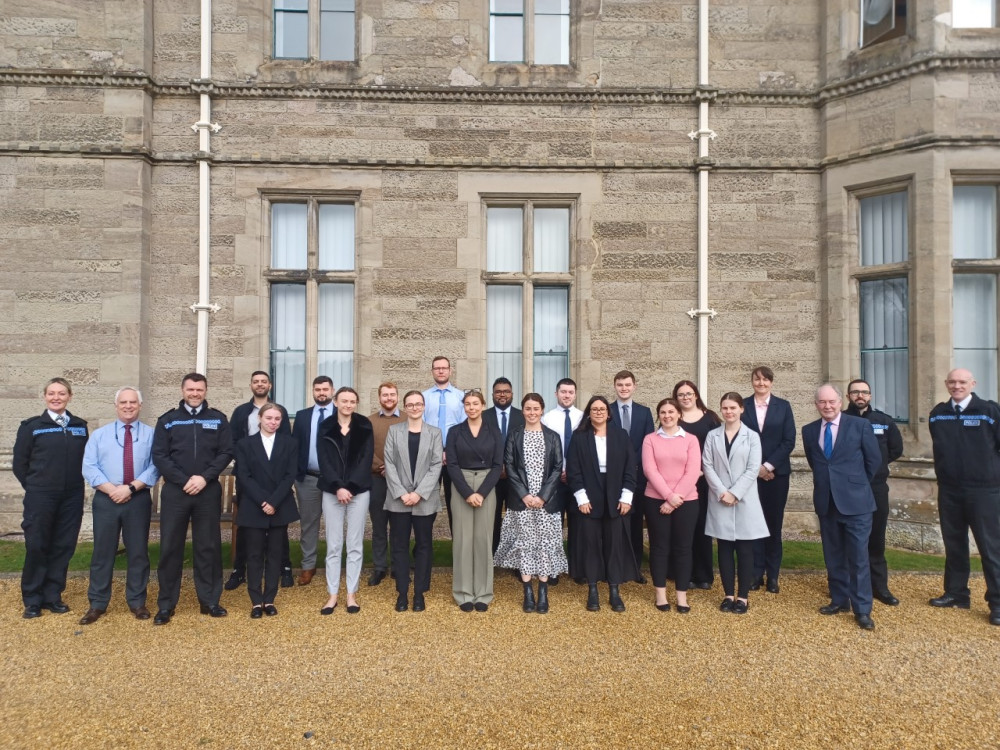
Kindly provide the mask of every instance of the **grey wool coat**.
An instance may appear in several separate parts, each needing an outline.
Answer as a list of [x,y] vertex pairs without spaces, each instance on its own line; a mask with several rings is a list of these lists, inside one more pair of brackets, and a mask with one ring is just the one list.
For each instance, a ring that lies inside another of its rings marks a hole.
[[[405,421],[390,426],[387,434],[384,453],[387,490],[384,506],[386,512],[411,513],[416,516],[426,516],[438,512],[441,506],[438,487],[442,468],[442,446],[441,431],[436,427],[422,423],[415,473],[411,475],[408,442],[408,425]],[[415,506],[406,506],[400,499],[406,492],[415,492],[422,498]]]
[[[705,532],[707,536],[731,541],[757,539],[767,537],[769,533],[758,495],[757,479],[762,460],[761,444],[759,435],[742,423],[729,452],[727,457],[725,442],[725,425],[708,432],[703,452],[703,472],[709,487],[709,492]],[[740,500],[733,506],[728,506],[719,501],[725,491],[730,492]]]

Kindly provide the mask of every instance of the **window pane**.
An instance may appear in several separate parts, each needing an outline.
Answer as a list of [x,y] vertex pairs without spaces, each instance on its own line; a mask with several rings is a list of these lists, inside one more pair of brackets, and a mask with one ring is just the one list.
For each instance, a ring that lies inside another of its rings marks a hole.
[[274,10],[274,58],[308,58],[308,0],[275,0]]
[[353,61],[355,57],[355,17],[353,0],[323,0],[321,8],[320,43],[320,59],[335,61]]
[[271,305],[270,328],[271,376],[275,400],[292,412],[305,407],[305,352],[306,292],[305,285],[291,284],[275,284],[270,287]]
[[523,16],[497,16],[493,15],[490,19],[490,61],[503,62],[524,62],[524,39]]
[[523,14],[524,6],[524,0],[491,0],[490,7],[491,14],[514,14],[516,15]]
[[995,0],[953,0],[952,25],[956,28],[988,28],[996,25],[995,8]]
[[534,56],[533,63],[538,64],[552,64],[565,65],[569,64],[569,15],[543,15],[536,12],[535,18],[534,41]]
[[556,384],[560,379],[568,376],[568,289],[539,287],[534,290],[533,329],[534,352],[533,363],[534,369],[533,390],[546,396],[555,393]]
[[569,268],[569,208],[536,208],[533,215],[534,227],[534,271],[539,272],[567,272]]
[[908,226],[907,191],[903,191],[861,199],[859,202],[860,226],[859,235],[862,265],[867,266],[903,262],[908,259]]
[[486,290],[487,332],[487,381],[485,385],[490,386],[497,377],[503,376],[511,380],[516,399],[523,395],[522,388],[523,355],[522,340],[522,290],[521,286],[487,285]]
[[321,204],[319,208],[319,269],[324,270],[353,270],[355,265],[355,204]]
[[997,399],[997,319],[996,301],[997,283],[996,276],[981,274],[970,275],[960,274],[954,276],[953,307],[953,365],[971,370],[977,381],[976,391],[982,398]]
[[271,267],[277,269],[307,269],[307,208],[306,204],[284,203],[276,203],[271,206]]
[[874,406],[900,421],[908,421],[908,282],[904,277],[860,282],[861,360],[861,376],[872,385]]
[[956,186],[953,191],[953,257],[965,259],[991,259],[997,257],[996,239],[997,235],[997,190],[995,186]]
[[353,385],[354,323],[354,285],[349,283],[333,283],[319,285],[318,336],[318,374],[327,375],[332,378],[336,387]]
[[521,208],[503,208],[496,207],[487,209],[487,270],[497,272],[520,272],[523,267],[523,212]]

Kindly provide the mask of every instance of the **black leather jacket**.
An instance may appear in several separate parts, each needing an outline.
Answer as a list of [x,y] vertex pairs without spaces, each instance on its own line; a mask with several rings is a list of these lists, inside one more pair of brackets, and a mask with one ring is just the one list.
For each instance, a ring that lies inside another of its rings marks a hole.
[[[506,468],[509,490],[506,500],[508,511],[522,511],[527,509],[522,498],[529,494],[527,473],[524,462],[523,447],[524,428],[519,428],[509,433],[505,448],[504,464]],[[549,513],[562,512],[561,499],[557,491],[562,471],[562,448],[560,436],[554,431],[542,425],[545,448],[545,475],[538,496],[545,501],[544,510]]]

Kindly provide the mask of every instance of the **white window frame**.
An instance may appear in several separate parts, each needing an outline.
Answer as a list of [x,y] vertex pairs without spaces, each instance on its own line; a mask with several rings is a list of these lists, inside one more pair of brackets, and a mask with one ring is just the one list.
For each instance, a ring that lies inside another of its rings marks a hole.
[[[486,0],[487,22],[487,55],[489,63],[494,65],[515,64],[525,64],[535,66],[569,67],[574,57],[573,40],[573,8],[574,4],[572,0],[558,0],[566,3],[566,11],[558,13],[547,12],[545,3],[557,0],[522,0],[521,13],[500,10],[496,4],[499,0]],[[540,40],[537,33],[540,17],[550,18],[559,17],[565,19],[565,37],[559,41],[565,46],[565,59],[557,62],[540,60],[537,44]],[[495,26],[497,18],[510,18],[520,16],[522,28],[522,52],[521,59],[497,59]]]
[[[361,0],[305,0],[307,10],[283,10],[276,7],[279,0],[271,0],[272,40],[273,60],[313,60],[332,63],[353,63],[357,61],[358,49],[358,23]],[[278,43],[279,13],[286,13],[307,16],[307,53],[305,57],[279,55]],[[343,23],[350,26],[351,32],[350,56],[330,57],[323,57],[323,41],[324,23],[333,21],[337,16],[342,16]],[[348,4],[352,4],[354,10],[333,9],[334,5]]]

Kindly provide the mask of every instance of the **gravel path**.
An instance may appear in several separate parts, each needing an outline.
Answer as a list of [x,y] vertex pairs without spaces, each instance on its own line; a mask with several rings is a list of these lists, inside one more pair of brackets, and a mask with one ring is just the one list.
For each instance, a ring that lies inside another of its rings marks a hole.
[[982,577],[973,580],[973,610],[933,610],[925,600],[940,593],[940,575],[896,575],[891,586],[903,605],[891,609],[876,603],[874,633],[860,631],[849,614],[823,618],[815,611],[825,600],[825,575],[784,575],[781,595],[753,594],[748,616],[718,613],[721,590],[692,593],[690,615],[655,611],[650,586],[623,586],[626,614],[584,611],[585,589],[566,581],[552,590],[550,615],[524,615],[520,610],[520,586],[508,575],[497,576],[497,600],[487,614],[461,613],[451,602],[449,572],[435,573],[426,613],[395,613],[394,592],[386,583],[374,589],[361,584],[361,614],[349,617],[341,606],[331,618],[317,614],[326,597],[321,576],[308,587],[280,590],[277,617],[251,621],[245,588],[223,594],[229,618],[200,617],[188,576],[176,617],[164,628],[134,620],[123,603],[123,580],[117,578],[111,611],[94,626],[75,624],[86,608],[86,578],[72,578],[65,596],[74,612],[24,622],[17,580],[0,580],[0,641],[5,665],[0,674],[0,746],[7,748],[370,748],[689,748],[994,748],[1000,746],[1000,630],[988,624]]

